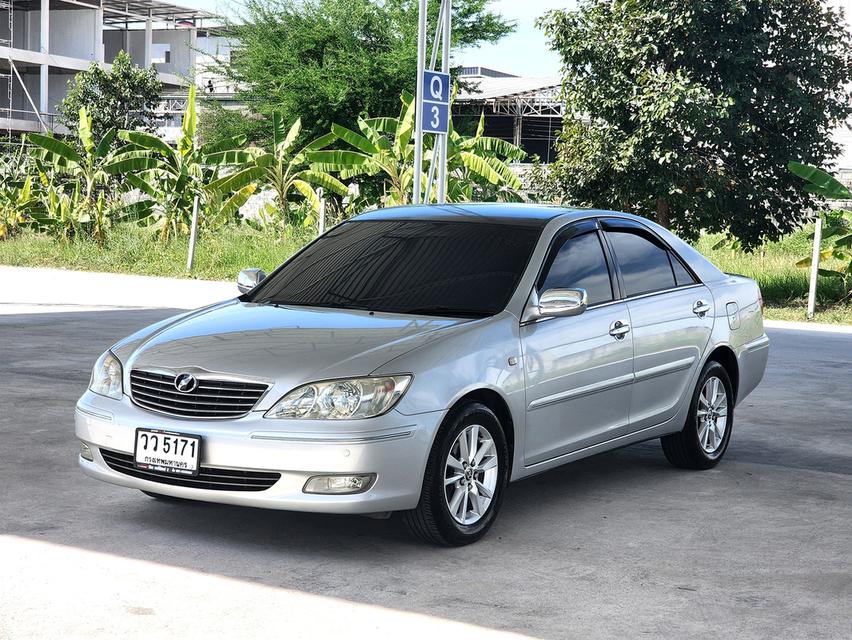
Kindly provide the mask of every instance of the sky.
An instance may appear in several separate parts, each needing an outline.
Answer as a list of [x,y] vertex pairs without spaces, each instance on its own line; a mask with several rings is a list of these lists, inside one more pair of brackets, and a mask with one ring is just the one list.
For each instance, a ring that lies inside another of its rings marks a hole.
[[[494,0],[491,5],[492,10],[499,12],[506,18],[517,22],[517,31],[496,44],[457,52],[454,57],[455,63],[470,66],[483,66],[518,75],[538,77],[559,75],[560,62],[558,56],[548,47],[543,33],[535,27],[536,19],[551,9],[573,8],[574,0]],[[221,0],[177,0],[176,4],[221,12],[227,11],[228,2]]]

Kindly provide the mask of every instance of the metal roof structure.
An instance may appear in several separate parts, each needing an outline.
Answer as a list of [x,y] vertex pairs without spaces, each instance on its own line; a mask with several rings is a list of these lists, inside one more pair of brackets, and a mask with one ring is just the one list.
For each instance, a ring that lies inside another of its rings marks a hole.
[[[205,11],[156,0],[54,0],[51,9],[73,9],[77,7],[84,9],[97,9],[102,8],[104,13],[104,24],[122,24],[130,22],[143,22],[150,19],[156,22],[169,22],[192,21],[196,27],[201,19],[217,19],[218,15]],[[4,4],[9,4],[13,9],[27,11],[40,9],[40,0],[4,0]]]
[[168,22],[190,21],[196,23],[202,19],[211,19],[218,18],[215,14],[205,11],[156,0],[100,0],[104,10],[104,24],[141,20],[143,21],[149,18],[155,21]]
[[564,110],[564,106],[559,96],[561,89],[561,79],[557,77],[534,78],[530,77],[484,77],[470,78],[462,76],[462,80],[471,86],[460,90],[456,100],[458,104],[484,104],[491,107],[492,112],[496,114],[515,116],[537,116],[562,117]]

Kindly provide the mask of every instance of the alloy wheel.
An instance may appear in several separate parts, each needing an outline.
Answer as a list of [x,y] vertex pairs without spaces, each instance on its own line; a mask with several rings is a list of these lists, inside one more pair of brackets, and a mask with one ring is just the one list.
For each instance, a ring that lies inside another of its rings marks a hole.
[[463,525],[472,525],[479,521],[486,513],[494,497],[499,475],[497,449],[489,431],[481,425],[470,425],[461,431],[453,443],[446,459],[444,478],[445,500],[450,513],[456,522]]
[[720,378],[712,376],[705,381],[698,399],[699,403],[696,415],[699,443],[705,453],[711,455],[717,452],[723,443],[727,425],[728,407],[727,389]]

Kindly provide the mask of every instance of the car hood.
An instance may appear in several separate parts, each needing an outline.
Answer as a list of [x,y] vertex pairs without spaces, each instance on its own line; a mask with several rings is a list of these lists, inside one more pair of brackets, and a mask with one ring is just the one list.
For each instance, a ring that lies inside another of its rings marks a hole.
[[274,387],[257,408],[262,409],[296,386],[313,381],[339,377],[367,375],[388,361],[435,338],[436,332],[464,323],[470,320],[379,313],[371,314],[365,311],[260,305],[236,300],[199,311],[156,326],[150,334],[140,340],[120,342],[113,351],[125,364],[125,377],[134,368],[196,371],[242,377],[270,383]]

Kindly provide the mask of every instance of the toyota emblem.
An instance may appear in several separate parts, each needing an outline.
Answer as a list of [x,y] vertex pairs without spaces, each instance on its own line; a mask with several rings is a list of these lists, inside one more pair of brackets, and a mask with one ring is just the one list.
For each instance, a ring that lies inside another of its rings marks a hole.
[[182,393],[191,393],[198,387],[198,381],[192,374],[186,373],[182,373],[175,377],[174,385],[177,390]]

